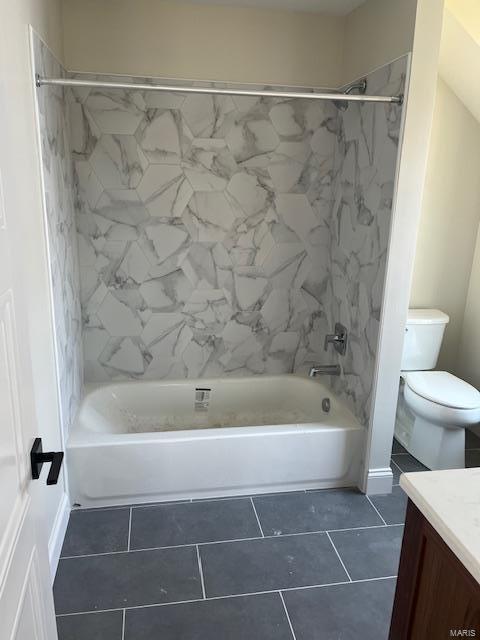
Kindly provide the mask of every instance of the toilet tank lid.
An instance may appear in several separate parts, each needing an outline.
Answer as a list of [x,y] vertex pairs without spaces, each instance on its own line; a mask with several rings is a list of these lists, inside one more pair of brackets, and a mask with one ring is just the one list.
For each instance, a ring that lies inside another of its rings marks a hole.
[[449,321],[449,316],[443,312],[437,309],[408,309],[407,324],[447,324]]
[[405,381],[409,388],[418,395],[437,404],[447,407],[459,409],[476,409],[480,407],[480,392],[468,383],[447,372],[441,371],[418,371],[416,372],[410,372],[405,375]]

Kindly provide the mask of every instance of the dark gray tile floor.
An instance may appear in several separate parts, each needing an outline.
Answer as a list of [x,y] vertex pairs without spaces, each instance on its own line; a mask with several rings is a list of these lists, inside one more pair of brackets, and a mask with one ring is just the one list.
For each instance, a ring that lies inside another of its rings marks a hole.
[[[72,514],[54,586],[60,640],[210,640],[315,640],[357,637],[386,639],[399,556],[404,508],[400,486],[391,495],[369,498],[353,490],[303,491],[274,495],[195,501],[185,503],[76,511]],[[361,636],[351,635],[356,628],[366,632]]]
[[[382,640],[387,639],[407,500],[398,484],[401,472],[426,470],[423,466],[394,441],[391,465],[395,482],[392,494],[367,497],[353,490],[303,491],[271,495],[76,511],[72,513],[54,586],[59,640],[285,640],[351,640],[359,638]],[[467,466],[480,466],[480,439],[467,431],[466,456]]]
[[257,538],[261,534],[257,520],[249,498],[224,501],[216,501],[147,507],[132,510],[131,535],[130,549],[138,549],[182,545],[245,538]]
[[383,579],[286,592],[284,598],[295,633],[296,640],[385,640],[388,636],[395,586],[395,579]]
[[469,430],[466,430],[466,442],[465,461],[466,467],[480,467],[480,438],[475,434]]
[[[424,471],[428,469],[407,452],[401,444],[394,440],[392,450],[392,457],[391,466],[394,477],[394,484],[399,484],[399,474],[409,472]],[[480,467],[480,438],[470,430],[466,428],[465,437],[465,467]]]
[[210,597],[278,590],[303,586],[344,582],[348,577],[326,533],[316,533],[303,535],[286,536],[208,545],[201,547],[201,555],[205,585],[206,596]]

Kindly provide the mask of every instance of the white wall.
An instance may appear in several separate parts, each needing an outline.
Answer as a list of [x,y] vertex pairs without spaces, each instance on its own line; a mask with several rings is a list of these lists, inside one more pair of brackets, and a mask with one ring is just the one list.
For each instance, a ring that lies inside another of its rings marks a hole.
[[438,78],[436,100],[423,205],[418,237],[410,306],[440,308],[450,316],[450,322],[447,328],[438,365],[440,369],[458,372],[462,362],[457,363],[458,350],[477,230],[480,219],[480,125],[443,80]]
[[376,392],[372,408],[367,445],[364,481],[363,488],[369,492],[387,491],[392,478],[389,474],[389,462],[393,435],[403,341],[410,291],[418,226],[421,212],[430,136],[434,109],[443,9],[443,0],[418,0],[409,91],[398,175],[396,192],[394,196],[394,209],[388,261],[375,384]]
[[227,6],[197,5],[166,0],[64,0],[65,56],[66,67],[71,70],[198,79],[302,85],[337,85],[340,80],[343,51],[343,19],[323,14]]
[[412,50],[417,0],[370,0],[349,14],[346,19],[345,28],[345,37],[344,60],[342,73],[343,83],[347,83],[371,71],[376,68],[394,60]]
[[480,228],[476,241],[476,248],[473,261],[465,310],[457,366],[458,375],[480,390]]
[[[16,238],[14,250],[23,256],[24,269],[19,275],[28,293],[27,329],[30,335],[31,357],[35,390],[35,404],[33,411],[37,421],[37,433],[44,439],[44,449],[61,450],[61,442],[54,354],[49,299],[50,295],[39,171],[39,162],[34,114],[34,88],[30,63],[29,32],[28,25],[32,24],[58,55],[62,56],[61,9],[59,0],[16,0],[12,2],[2,2],[0,21],[2,27],[2,53],[9,61],[1,81],[0,104],[5,96],[8,100],[2,105],[4,122],[9,134],[1,145],[8,145],[8,172],[4,176],[5,198],[15,215],[10,217],[9,223]],[[42,483],[31,486],[35,496],[35,508],[43,517],[45,530],[48,536],[53,532],[59,507],[64,496],[64,487],[61,480],[58,485],[49,487]],[[25,403],[29,396],[26,392]]]

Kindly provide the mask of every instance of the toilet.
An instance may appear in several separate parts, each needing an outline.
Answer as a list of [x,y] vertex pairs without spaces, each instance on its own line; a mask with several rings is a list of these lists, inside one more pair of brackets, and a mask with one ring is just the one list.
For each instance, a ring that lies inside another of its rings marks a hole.
[[431,470],[461,468],[465,467],[465,427],[480,422],[480,392],[468,383],[445,371],[433,371],[436,365],[446,326],[450,318],[441,311],[434,309],[409,309],[402,359],[402,366],[395,429],[395,436],[408,452]]

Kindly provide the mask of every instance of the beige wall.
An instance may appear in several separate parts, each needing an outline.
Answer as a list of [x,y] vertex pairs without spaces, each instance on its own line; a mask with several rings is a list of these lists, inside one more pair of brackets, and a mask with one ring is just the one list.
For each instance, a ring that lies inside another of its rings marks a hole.
[[445,12],[439,70],[441,76],[476,118],[480,122],[480,40],[476,39],[474,34],[480,30],[480,0],[475,0],[478,4],[478,14],[476,20],[473,15],[467,29],[454,12],[449,8]]
[[319,86],[338,86],[403,55],[412,49],[417,0],[370,0],[345,18],[313,13],[202,4],[178,3],[172,0],[64,0],[65,54],[66,67],[72,70],[182,78]]
[[477,43],[480,44],[480,2],[477,0],[446,0],[446,6],[449,11],[454,14],[456,18],[461,24],[465,30],[467,30]]
[[459,375],[464,379],[480,389],[480,229],[479,229],[469,285],[459,350],[459,355],[457,369]]
[[446,332],[438,367],[457,372],[457,358],[470,273],[480,215],[480,125],[445,83],[439,78],[422,214],[420,224],[410,305],[421,307],[438,307],[450,315],[450,322]]
[[369,0],[347,16],[345,27],[345,49],[342,75],[344,84],[378,67],[399,57],[412,50],[414,34],[417,0]]
[[66,67],[73,70],[199,79],[286,84],[336,86],[340,79],[343,53],[343,19],[311,13],[221,6],[185,4],[169,0],[64,0],[65,54]]
[[[59,0],[16,0],[0,2],[0,47],[2,91],[1,98],[5,96],[9,99],[2,105],[2,143],[1,154],[8,159],[2,166],[4,193],[9,226],[15,238],[15,251],[23,268],[17,274],[19,290],[26,290],[26,309],[21,319],[30,338],[31,362],[27,364],[33,371],[34,405],[31,409],[32,420],[36,421],[35,430],[44,440],[44,449],[62,449],[52,334],[52,320],[49,304],[49,285],[39,169],[39,161],[34,114],[34,88],[30,58],[28,24],[32,25],[58,55],[62,56],[61,8]],[[52,533],[64,490],[62,482],[55,486],[47,487],[43,482],[33,484],[31,488],[35,508],[44,519],[44,529],[47,536]],[[30,391],[26,389],[24,395],[24,410],[28,413]]]

